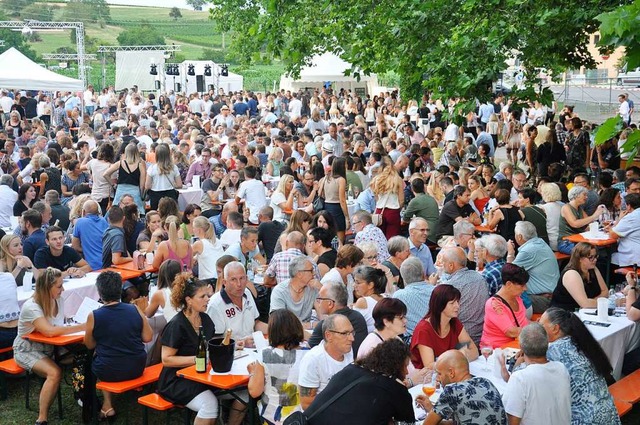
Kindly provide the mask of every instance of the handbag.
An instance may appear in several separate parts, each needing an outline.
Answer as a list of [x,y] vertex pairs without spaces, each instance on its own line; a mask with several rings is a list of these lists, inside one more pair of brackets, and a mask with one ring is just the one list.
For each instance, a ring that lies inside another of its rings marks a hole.
[[312,205],[313,205],[314,212],[316,213],[325,209],[324,187],[325,182],[323,178],[323,182],[319,192],[313,201]]
[[303,412],[299,411],[294,412],[285,419],[282,425],[307,425],[312,418],[324,410],[358,384],[366,380],[371,379],[367,376],[364,376],[351,383],[345,387],[335,395],[329,399],[326,403],[319,407],[313,414],[308,417]]
[[381,213],[377,214],[375,213],[371,215],[372,223],[374,226],[378,227],[382,226],[382,225],[384,221],[383,214],[386,207],[383,207],[381,211]]

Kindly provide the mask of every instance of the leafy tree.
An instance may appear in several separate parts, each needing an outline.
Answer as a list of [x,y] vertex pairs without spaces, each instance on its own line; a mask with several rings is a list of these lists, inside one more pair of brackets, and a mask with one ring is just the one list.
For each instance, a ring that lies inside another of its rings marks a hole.
[[199,11],[203,9],[202,8],[207,2],[204,0],[186,0],[186,3],[194,9]]
[[173,18],[175,22],[178,18],[182,18],[182,15],[180,9],[176,7],[174,7],[170,10],[169,15],[169,16]]
[[[34,50],[27,44],[25,39],[20,32],[13,31],[9,29],[0,29],[0,40],[4,40],[4,45],[0,47],[0,54],[12,47],[16,48],[18,50],[23,54],[33,60],[36,60],[36,54]],[[7,20],[6,16],[0,12],[0,20]]]
[[507,66],[505,62],[510,58],[518,59],[525,70],[528,84],[536,84],[535,76],[542,67],[553,76],[558,75],[568,68],[595,67],[596,62],[587,49],[588,35],[597,29],[596,15],[621,4],[613,0],[588,0],[558,4],[528,0],[493,0],[489,2],[478,0],[381,0],[373,1],[299,0],[295,2],[267,0],[214,0],[210,15],[222,31],[244,28],[234,33],[233,50],[248,63],[269,55],[282,60],[295,76],[314,54],[327,51],[335,53],[353,65],[352,74],[396,72],[406,97],[419,96],[424,89],[434,90],[445,96],[459,96],[470,99],[487,97],[491,84]]
[[118,43],[123,46],[128,45],[165,45],[165,38],[153,27],[147,22],[143,22],[143,23],[134,27],[128,28],[120,33],[117,37]]
[[640,1],[636,0],[631,4],[621,6],[610,12],[598,15],[597,18],[600,22],[599,32],[601,37],[599,44],[603,49],[611,49],[617,47],[625,47],[625,56],[624,60],[627,65],[627,69],[634,69],[640,66]]
[[[635,0],[632,4],[622,5],[612,11],[596,16],[600,23],[599,29],[601,38],[599,42],[601,49],[610,51],[618,47],[624,47],[625,51],[624,61],[629,71],[640,66],[640,0]],[[609,139],[618,137],[624,128],[621,116],[616,116],[607,120],[599,127],[595,137],[595,145],[600,145]],[[631,163],[640,150],[640,130],[634,129],[627,137],[626,141],[621,148],[621,152],[631,154],[626,163]]]

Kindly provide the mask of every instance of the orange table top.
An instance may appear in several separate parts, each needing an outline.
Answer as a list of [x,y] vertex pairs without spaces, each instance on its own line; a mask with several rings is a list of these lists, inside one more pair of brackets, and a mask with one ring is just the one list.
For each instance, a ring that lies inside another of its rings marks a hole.
[[494,233],[496,229],[492,229],[486,226],[478,225],[476,227],[475,225],[475,230],[482,233]]
[[617,243],[617,240],[613,239],[607,239],[603,240],[599,239],[588,239],[584,238],[581,234],[574,234],[572,235],[566,236],[562,239],[575,243],[586,242],[592,245],[597,246],[601,246],[601,247],[613,245]]
[[142,276],[145,272],[141,270],[131,270],[121,269],[113,267],[108,268],[100,270],[98,271],[111,271],[117,273],[121,275],[121,279],[124,281]]
[[112,269],[113,268],[132,271],[148,273],[154,273],[158,271],[158,269],[153,267],[153,265],[145,262],[145,268],[141,270],[139,269],[138,268],[136,264],[135,265],[133,261],[125,263],[124,264],[112,265]]
[[23,336],[23,338],[32,342],[38,342],[51,345],[58,346],[63,346],[72,344],[81,343],[84,341],[84,332],[81,334],[77,334],[63,335],[52,337],[47,337],[38,332],[33,332],[33,333]]
[[196,373],[195,365],[180,370],[177,372],[177,376],[187,379],[210,386],[222,389],[228,390],[245,385],[249,382],[249,375],[210,375],[211,366],[209,364],[205,373]]
[[[622,267],[624,268],[619,268],[614,271],[615,273],[620,274],[626,275],[628,273],[632,273],[634,272],[633,267]],[[640,272],[640,267],[639,270]]]
[[512,341],[506,344],[505,344],[501,347],[502,349],[507,348],[520,349],[519,340],[516,339]]

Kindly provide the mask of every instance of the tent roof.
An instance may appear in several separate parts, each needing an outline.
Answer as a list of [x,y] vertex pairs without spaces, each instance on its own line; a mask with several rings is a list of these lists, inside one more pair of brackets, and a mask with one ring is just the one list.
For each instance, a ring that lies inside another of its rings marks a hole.
[[[345,76],[343,72],[352,66],[334,54],[326,52],[321,55],[314,56],[311,60],[312,65],[302,68],[300,72],[300,78],[295,80],[296,81],[318,82],[319,81],[352,81],[356,79],[352,76]],[[362,75],[360,80],[365,81],[373,76],[368,76]]]
[[28,58],[16,49],[12,47],[0,55],[0,61],[3,65],[0,69],[0,87],[23,89],[52,91],[61,90],[75,91],[84,89],[82,81],[64,76],[45,69]]

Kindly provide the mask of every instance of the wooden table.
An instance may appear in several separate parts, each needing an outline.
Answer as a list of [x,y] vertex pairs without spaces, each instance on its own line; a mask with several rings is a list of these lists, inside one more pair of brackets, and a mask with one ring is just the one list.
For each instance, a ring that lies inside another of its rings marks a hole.
[[72,344],[83,343],[84,339],[84,332],[65,335],[56,336],[52,337],[48,337],[38,332],[34,332],[23,336],[23,338],[32,342],[37,342],[57,346],[64,346]]
[[606,273],[605,280],[608,287],[610,283],[610,269],[611,259],[612,247],[617,244],[617,240],[612,238],[604,239],[588,239],[584,237],[580,234],[574,234],[567,236],[563,237],[564,240],[575,243],[585,242],[597,247],[606,249],[608,257],[609,257],[606,262]]
[[487,226],[480,225],[476,225],[478,226],[475,226],[475,231],[482,233],[495,233],[495,229],[492,229]]
[[[243,389],[249,382],[249,375],[211,375],[211,367],[209,363],[205,373],[197,373],[195,370],[195,365],[176,371],[177,376],[212,387],[221,389],[232,396],[241,403],[246,404],[240,397],[236,395],[234,391],[238,389]],[[251,424],[260,425],[259,415],[257,411],[257,405],[255,400],[249,396],[249,402],[248,406],[249,410]]]
[[101,271],[109,271],[117,273],[121,275],[121,278],[123,282],[131,279],[139,277],[144,275],[146,273],[142,270],[129,270],[112,267],[100,270]]
[[[629,273],[634,273],[634,271],[633,267],[623,267],[615,270],[614,269],[614,273],[619,274],[625,275]],[[640,267],[639,270],[640,272]]]
[[123,282],[132,279],[140,277],[144,277],[148,273],[157,273],[158,269],[153,267],[153,265],[145,262],[145,269],[138,269],[137,265],[132,261],[126,263],[117,265],[113,265],[106,270],[112,271],[120,274],[122,278]]
[[136,263],[135,265],[133,261],[122,264],[112,265],[112,268],[123,270],[133,271],[147,273],[157,273],[159,269],[154,268],[152,264],[145,262],[145,266],[144,269],[139,269]]

